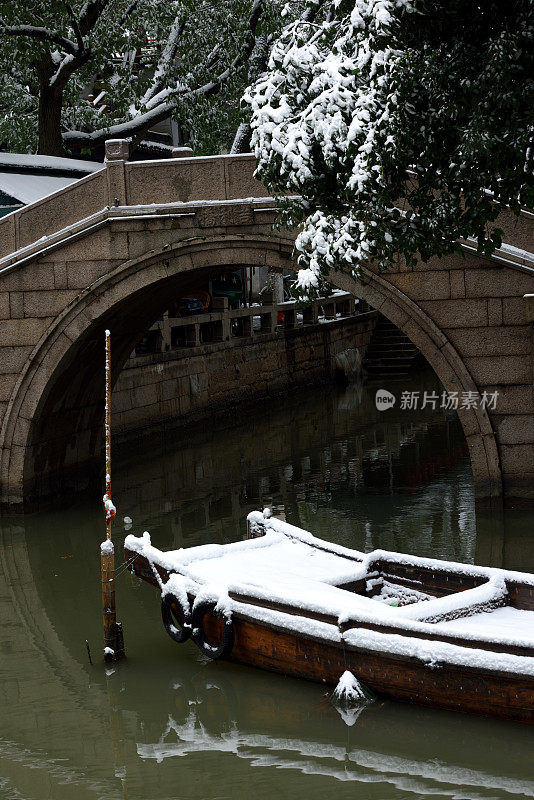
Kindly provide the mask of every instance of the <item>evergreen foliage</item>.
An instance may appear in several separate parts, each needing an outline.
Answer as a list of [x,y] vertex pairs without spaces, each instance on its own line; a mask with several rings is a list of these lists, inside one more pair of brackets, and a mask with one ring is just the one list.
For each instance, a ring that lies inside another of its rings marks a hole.
[[301,228],[296,244],[301,270],[298,281],[303,292],[317,291],[332,268],[345,268],[357,274],[361,265],[372,260],[378,269],[388,269],[399,257],[411,264],[458,250],[460,238],[475,237],[479,252],[489,255],[501,244],[502,232],[493,224],[503,206],[519,213],[520,206],[534,207],[534,4],[530,0],[332,0],[323,4],[309,1],[307,14],[316,13],[312,22],[306,14],[288,24],[274,45],[266,73],[246,93],[245,100],[252,112],[253,145],[259,161],[258,175],[274,193],[299,196],[300,200],[280,200],[286,222]]

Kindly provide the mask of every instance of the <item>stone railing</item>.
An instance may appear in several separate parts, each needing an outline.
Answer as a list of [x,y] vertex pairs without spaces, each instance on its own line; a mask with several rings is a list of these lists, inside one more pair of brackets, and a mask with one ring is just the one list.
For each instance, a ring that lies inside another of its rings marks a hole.
[[253,176],[256,162],[252,154],[193,157],[189,148],[178,148],[175,158],[153,161],[129,162],[128,143],[122,140],[106,141],[106,162],[100,170],[77,181],[58,191],[24,207],[0,219],[0,259],[17,251],[93,216],[105,208],[196,201],[218,202],[251,197],[257,198],[268,197],[266,189]]
[[272,294],[263,292],[261,305],[253,305],[247,308],[229,309],[227,298],[213,298],[214,309],[207,313],[180,317],[169,316],[168,312],[147,332],[132,354],[132,358],[151,354],[190,349],[216,343],[250,339],[266,334],[322,323],[331,322],[338,319],[361,315],[370,311],[368,304],[346,292],[337,292],[326,297],[320,297],[305,305],[292,301],[273,303]]

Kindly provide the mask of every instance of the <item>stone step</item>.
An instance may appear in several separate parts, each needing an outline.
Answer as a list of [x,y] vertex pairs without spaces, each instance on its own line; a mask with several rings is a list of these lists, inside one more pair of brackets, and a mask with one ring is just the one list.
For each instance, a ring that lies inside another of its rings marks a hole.
[[380,318],[371,338],[364,360],[364,367],[368,375],[375,377],[397,377],[408,374],[414,365],[419,354],[418,348],[413,344],[409,338],[392,323],[384,318]]

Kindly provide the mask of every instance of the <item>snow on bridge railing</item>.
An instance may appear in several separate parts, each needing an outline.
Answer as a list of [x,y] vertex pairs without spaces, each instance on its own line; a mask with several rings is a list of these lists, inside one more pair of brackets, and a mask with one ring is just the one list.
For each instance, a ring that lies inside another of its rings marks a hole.
[[128,149],[123,140],[106,142],[106,164],[99,170],[63,188],[0,219],[0,258],[3,258],[94,215],[100,211],[115,207],[160,204],[194,201],[216,201],[249,198],[260,198],[269,196],[262,184],[253,177],[256,158],[251,154],[177,158],[138,162],[127,162]]

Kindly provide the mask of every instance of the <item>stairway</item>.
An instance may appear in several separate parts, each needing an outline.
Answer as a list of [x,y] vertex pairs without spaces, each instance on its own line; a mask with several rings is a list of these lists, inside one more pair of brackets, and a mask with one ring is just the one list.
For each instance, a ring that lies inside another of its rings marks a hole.
[[414,367],[424,361],[418,349],[405,334],[392,323],[384,317],[380,316],[374,331],[363,362],[364,369],[370,378],[389,377],[403,377]]

